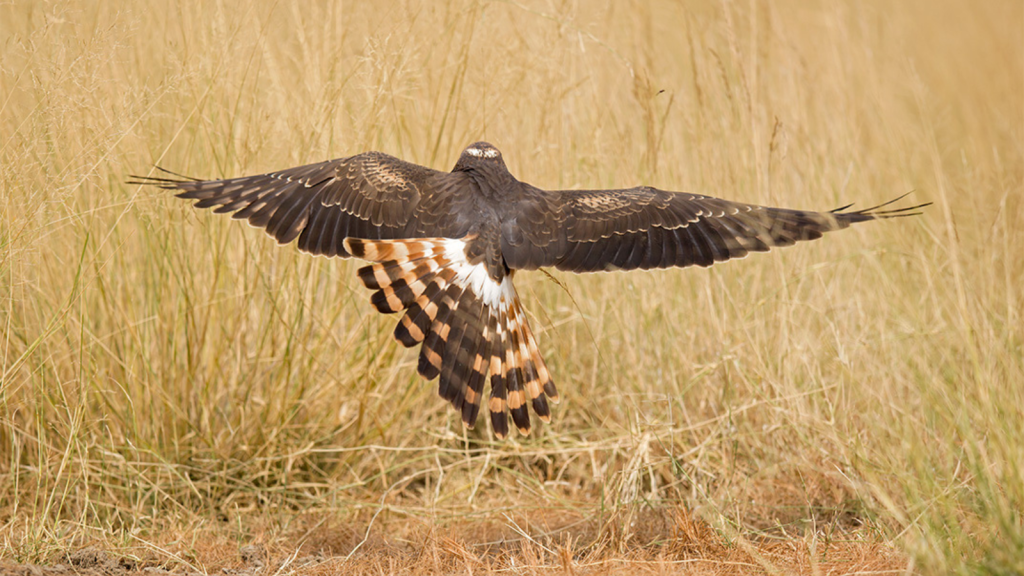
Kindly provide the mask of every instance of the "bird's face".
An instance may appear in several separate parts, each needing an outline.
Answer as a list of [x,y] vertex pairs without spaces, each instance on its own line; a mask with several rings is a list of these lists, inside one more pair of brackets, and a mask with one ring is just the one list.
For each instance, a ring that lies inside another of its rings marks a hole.
[[487,167],[500,167],[504,170],[505,166],[501,153],[496,147],[486,142],[477,142],[467,147],[462,153],[455,167],[455,171]]

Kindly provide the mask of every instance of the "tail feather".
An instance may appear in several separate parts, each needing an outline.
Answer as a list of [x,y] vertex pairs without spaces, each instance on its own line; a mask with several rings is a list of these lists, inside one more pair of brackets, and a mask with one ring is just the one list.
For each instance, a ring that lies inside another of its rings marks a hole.
[[552,400],[558,402],[558,397],[544,361],[537,348],[536,342],[522,309],[517,303],[512,309],[511,320],[516,327],[514,333],[518,334],[518,348],[525,378],[524,388],[538,417],[546,422],[550,420],[550,412],[545,396],[551,396]]
[[463,422],[470,430],[474,427],[479,411],[486,379],[488,375],[491,345],[489,327],[485,324],[474,355],[467,379],[465,396],[459,409],[461,413]]
[[[448,285],[438,304],[437,312],[430,327],[429,332],[421,347],[419,366],[419,371],[426,379],[430,380],[440,375],[445,354],[448,341],[452,335],[453,325],[452,318],[454,312],[465,289],[463,285],[453,283]],[[440,395],[446,397],[445,389],[447,382],[442,377]]]
[[441,276],[435,281],[425,283],[424,291],[413,303],[408,306],[407,311],[396,327],[394,334],[395,338],[408,348],[423,342],[428,335],[434,319],[445,295],[448,280]]
[[[425,292],[428,285],[436,280],[438,273],[437,261],[429,257],[421,257],[403,263],[375,264],[360,271],[368,269],[369,284],[365,278],[363,283],[375,290],[371,300],[375,308],[382,313],[392,313],[400,311],[410,306]],[[451,279],[442,277],[439,282],[445,284]]]
[[507,383],[509,412],[516,426],[523,435],[527,434],[530,428],[530,422],[525,393],[523,387],[525,380],[521,363],[521,357],[518,350],[518,334],[512,325],[505,332],[505,349],[507,364],[505,378]]
[[558,403],[560,399],[557,389],[539,349],[536,339],[529,325],[524,321],[522,325],[526,336],[529,349],[530,357],[534,360],[537,370],[537,374],[540,387],[544,394],[554,403]]
[[493,335],[489,368],[491,391],[488,405],[494,434],[500,439],[506,438],[508,434],[508,407],[506,385],[506,367],[504,350],[507,344],[503,325],[496,322],[496,331]]
[[551,420],[547,399],[558,400],[556,391],[512,284],[511,273],[499,279],[492,278],[482,262],[471,262],[467,256],[472,250],[472,238],[454,239],[367,240],[347,238],[344,245],[351,254],[373,262],[357,271],[359,278],[366,287],[374,291],[370,299],[377,310],[384,313],[405,312],[395,328],[395,337],[407,348],[421,343],[418,372],[428,379],[438,378],[438,393],[459,411],[465,426],[472,429],[479,413],[485,383],[489,380],[491,388],[488,408],[495,437],[506,438],[509,415],[520,433],[526,435],[531,430],[528,403],[543,421]]
[[468,393],[468,385],[473,367],[476,363],[476,353],[481,341],[480,324],[479,319],[483,313],[478,299],[464,294],[453,312],[452,330],[449,334],[446,352],[443,357],[439,394],[452,403],[454,408],[461,412],[463,403]]

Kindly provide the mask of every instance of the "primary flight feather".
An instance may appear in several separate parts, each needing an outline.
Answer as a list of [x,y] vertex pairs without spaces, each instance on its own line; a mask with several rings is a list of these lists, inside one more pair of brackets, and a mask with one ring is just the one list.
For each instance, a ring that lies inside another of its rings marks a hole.
[[881,211],[900,198],[866,210],[817,212],[756,206],[700,195],[664,191],[648,187],[607,190],[543,190],[517,180],[507,169],[498,149],[480,141],[465,148],[451,173],[432,170],[376,151],[260,175],[219,180],[137,177],[130,183],[155,185],[179,191],[178,196],[263,229],[281,244],[296,242],[300,250],[318,255],[361,258],[373,262],[357,272],[378,312],[405,312],[393,334],[406,347],[421,345],[417,371],[427,379],[439,378],[439,392],[460,413],[465,427],[474,427],[487,383],[491,387],[487,404],[494,434],[501,439],[508,435],[508,416],[523,435],[530,433],[528,403],[543,421],[551,419],[547,399],[558,401],[556,388],[512,283],[516,271],[550,267],[575,272],[703,266],[811,239],[858,222],[911,215],[927,204]]

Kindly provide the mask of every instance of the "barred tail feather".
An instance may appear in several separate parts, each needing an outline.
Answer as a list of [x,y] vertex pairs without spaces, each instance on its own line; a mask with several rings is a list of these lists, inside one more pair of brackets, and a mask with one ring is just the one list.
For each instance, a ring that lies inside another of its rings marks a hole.
[[488,408],[494,434],[499,438],[507,437],[509,416],[522,435],[531,431],[528,403],[543,421],[551,420],[547,398],[558,402],[557,393],[513,286],[511,272],[498,280],[489,276],[485,263],[468,260],[472,238],[454,239],[367,240],[347,238],[344,245],[350,254],[374,262],[360,269],[357,274],[364,285],[374,291],[370,299],[377,310],[384,313],[405,312],[395,329],[395,337],[407,348],[421,343],[418,372],[427,379],[439,378],[438,391],[460,414],[465,426],[472,429],[479,413],[485,382],[491,386]]
[[[534,363],[539,389],[543,391],[543,396],[539,392],[535,395],[531,395],[531,400],[537,401],[538,398],[542,403],[545,395],[553,402],[557,404],[560,400],[557,390],[544,360],[540,353],[536,339],[525,317],[521,324],[526,340],[528,351],[528,356]],[[547,422],[550,419],[549,412],[547,418],[542,414],[541,410],[537,409],[538,415]]]
[[394,334],[395,338],[408,348],[423,342],[429,333],[430,328],[445,295],[445,288],[450,280],[449,275],[441,275],[436,281],[424,283],[424,292],[413,301],[407,308],[407,312],[396,326]]
[[489,327],[485,324],[472,365],[469,371],[465,396],[459,408],[464,425],[471,430],[474,426],[478,415],[483,394],[483,389],[489,373],[489,365],[492,345],[490,339]]
[[504,363],[504,351],[506,344],[506,336],[504,332],[504,326],[495,315],[490,319],[495,328],[495,332],[492,337],[491,356],[489,364],[489,373],[491,390],[488,405],[494,434],[500,439],[506,438],[508,434],[507,396]]
[[[455,283],[451,283],[447,288],[439,303],[438,310],[430,327],[429,332],[421,347],[419,373],[429,380],[440,375],[445,356],[451,354],[457,354],[458,348],[448,346],[452,335],[453,327],[454,313],[458,306],[466,286]],[[447,399],[445,391],[450,379],[450,372],[440,380],[440,395]],[[461,331],[457,326],[454,331]]]
[[509,323],[505,332],[505,349],[506,367],[505,378],[508,397],[508,408],[513,421],[522,435],[528,434],[530,427],[529,413],[527,407],[525,393],[523,389],[524,380],[521,363],[521,356],[518,349],[517,334],[513,326]]
[[550,411],[545,397],[550,397],[554,403],[559,401],[556,389],[537,346],[535,338],[524,314],[522,308],[517,299],[511,310],[510,322],[515,326],[514,332],[517,336],[519,353],[524,376],[524,388],[538,416],[546,422],[550,421]]
[[425,335],[420,347],[418,366],[418,372],[425,378],[429,380],[439,376],[444,347],[444,343],[440,339],[439,331],[442,327],[447,326],[448,313],[450,310],[448,291],[452,287],[448,286],[434,299],[428,303],[418,314],[417,319],[427,318],[427,324]]

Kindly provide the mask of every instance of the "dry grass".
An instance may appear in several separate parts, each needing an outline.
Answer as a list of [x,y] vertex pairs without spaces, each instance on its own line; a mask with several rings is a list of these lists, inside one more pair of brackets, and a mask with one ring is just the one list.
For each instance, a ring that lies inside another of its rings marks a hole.
[[[0,562],[54,562],[87,543],[184,570],[229,568],[239,545],[263,541],[277,554],[352,551],[351,534],[371,537],[338,570],[475,573],[492,569],[578,573],[911,571],[1007,573],[1024,570],[1024,295],[1024,10],[1019,2],[568,2],[263,3],[19,2],[0,4]],[[647,184],[755,202],[826,210],[851,200],[865,206],[913,189],[936,205],[918,219],[864,225],[814,243],[705,270],[574,276],[516,278],[563,396],[552,423],[529,437],[494,443],[485,427],[466,434],[453,413],[415,373],[414,356],[389,337],[394,319],[374,314],[353,274],[355,263],[310,258],[227,219],[196,212],[162,192],[123,185],[126,176],[157,163],[204,178],[251,173],[377,148],[437,168],[450,167],[463,146],[480,138],[500,146],[514,174],[544,188]],[[492,532],[520,543],[513,554],[484,546]]]

